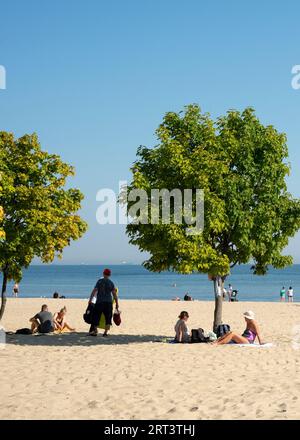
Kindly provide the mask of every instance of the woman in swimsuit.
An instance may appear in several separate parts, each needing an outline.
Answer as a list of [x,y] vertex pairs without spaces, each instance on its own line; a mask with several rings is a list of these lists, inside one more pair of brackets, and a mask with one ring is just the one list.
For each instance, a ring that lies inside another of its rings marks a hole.
[[263,344],[258,326],[254,318],[255,318],[254,312],[248,311],[243,314],[246,322],[246,328],[243,334],[239,335],[233,332],[229,332],[213,343],[219,345],[230,343],[247,344],[253,344],[257,336],[257,338],[260,345]]
[[60,311],[55,313],[53,319],[55,330],[60,331],[62,331],[66,329],[70,331],[75,331],[75,328],[72,328],[68,323],[66,320],[66,315],[67,311],[66,307],[65,307],[60,310]]
[[181,343],[186,343],[190,342],[190,333],[187,325],[187,321],[189,317],[189,316],[188,312],[184,311],[182,311],[179,316],[178,318],[179,318],[175,326],[175,333],[176,333],[175,337],[175,341]]

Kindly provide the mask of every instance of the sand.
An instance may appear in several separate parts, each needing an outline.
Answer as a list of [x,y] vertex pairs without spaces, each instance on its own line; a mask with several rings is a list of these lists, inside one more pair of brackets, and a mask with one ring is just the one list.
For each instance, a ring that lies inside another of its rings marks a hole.
[[224,303],[223,319],[235,331],[242,332],[245,327],[241,313],[249,308],[255,312],[265,341],[275,343],[272,348],[252,348],[229,345],[216,347],[206,344],[172,344],[153,342],[158,339],[173,336],[173,327],[179,312],[186,309],[190,314],[189,327],[211,329],[214,302],[121,301],[123,325],[113,328],[109,338],[85,336],[88,328],[81,318],[87,302],[82,300],[23,299],[9,299],[2,324],[8,332],[29,325],[27,319],[36,313],[45,301],[53,312],[66,304],[70,323],[76,327],[77,334],[32,336],[16,335],[7,336],[6,345],[0,349],[0,419],[244,419],[300,419],[300,349],[300,327],[298,338],[293,333],[295,325],[300,325],[300,304],[258,303]]

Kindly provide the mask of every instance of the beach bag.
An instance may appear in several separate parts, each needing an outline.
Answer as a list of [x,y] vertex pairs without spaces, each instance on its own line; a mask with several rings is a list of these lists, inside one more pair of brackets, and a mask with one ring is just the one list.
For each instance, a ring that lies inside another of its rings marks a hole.
[[84,321],[88,324],[91,324],[92,322],[92,315],[94,307],[94,304],[90,303],[92,304],[89,304],[86,310],[86,311],[83,316]]
[[217,331],[217,338],[219,338],[223,336],[229,332],[230,332],[230,326],[227,324],[222,324],[218,326]]
[[14,333],[18,334],[27,335],[32,335],[32,330],[28,328],[21,328],[23,329],[19,329]]
[[204,332],[205,331],[201,328],[197,329],[192,329],[191,339],[191,343],[205,343],[209,342],[209,337],[205,337]]
[[118,326],[121,324],[121,313],[119,311],[115,311],[113,315],[113,321],[117,327]]

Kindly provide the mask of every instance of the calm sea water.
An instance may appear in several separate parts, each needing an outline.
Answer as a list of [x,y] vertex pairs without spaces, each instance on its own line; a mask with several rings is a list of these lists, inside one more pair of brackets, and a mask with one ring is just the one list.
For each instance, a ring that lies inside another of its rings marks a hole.
[[[128,299],[161,299],[168,300],[175,296],[182,297],[187,291],[197,300],[213,300],[213,287],[206,275],[199,274],[183,275],[167,272],[158,274],[149,272],[140,265],[115,265],[110,267],[112,271],[112,280],[119,289],[120,297]],[[23,271],[23,278],[20,284],[20,297],[52,297],[54,290],[70,298],[87,298],[103,270],[102,266],[84,265],[37,265]],[[287,289],[292,284],[296,300],[300,299],[300,265],[294,265],[283,270],[270,269],[266,276],[255,276],[251,274],[250,265],[235,267],[231,276],[227,279],[225,287],[230,283],[239,291],[239,301],[278,301],[280,288],[284,285]],[[7,294],[11,295],[13,283],[9,283]]]

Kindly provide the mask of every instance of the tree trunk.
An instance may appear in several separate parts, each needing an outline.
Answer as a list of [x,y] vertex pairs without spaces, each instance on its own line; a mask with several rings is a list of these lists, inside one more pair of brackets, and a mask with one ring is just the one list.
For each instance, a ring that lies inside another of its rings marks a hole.
[[7,275],[7,271],[6,268],[3,272],[3,278],[1,295],[1,299],[0,318],[0,322],[1,322],[5,309],[7,299],[6,296],[6,292],[8,276]]
[[218,276],[214,278],[214,285],[215,303],[214,318],[213,327],[213,331],[216,333],[218,327],[222,322],[222,313],[223,293],[223,281],[221,277]]

